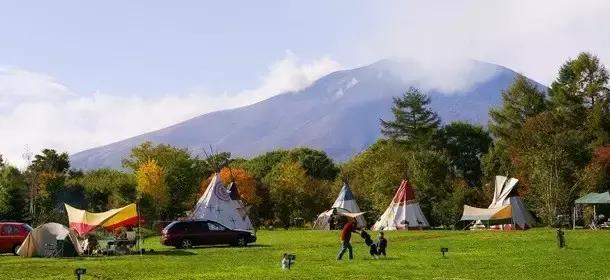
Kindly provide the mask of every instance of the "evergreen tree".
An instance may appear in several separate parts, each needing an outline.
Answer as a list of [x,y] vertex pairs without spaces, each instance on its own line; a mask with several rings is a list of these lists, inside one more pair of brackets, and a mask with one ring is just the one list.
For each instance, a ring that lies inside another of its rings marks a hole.
[[518,75],[509,89],[502,92],[502,106],[498,109],[491,109],[489,113],[491,120],[489,126],[490,130],[495,137],[499,139],[506,140],[510,138],[516,130],[521,128],[525,122],[527,118],[532,117],[546,110],[545,94],[538,89],[537,85],[530,81],[522,75]]
[[534,117],[545,111],[548,107],[545,97],[545,93],[538,88],[536,84],[532,82],[522,75],[518,75],[511,86],[506,90],[502,92],[502,107],[495,109],[491,109],[489,113],[490,119],[489,130],[496,140],[485,155],[481,158],[483,172],[487,178],[491,179],[494,176],[500,174],[511,174],[515,171],[509,151],[513,144],[516,133],[523,127],[528,118]]
[[582,129],[593,140],[591,144],[595,147],[600,146],[607,142],[610,134],[610,90],[608,87],[609,75],[604,65],[602,65],[597,57],[589,53],[581,53],[577,58],[566,62],[560,69],[558,77],[556,81],[552,83],[550,92],[551,100],[555,113],[573,128],[578,129]]
[[381,120],[381,131],[383,135],[394,140],[404,141],[409,144],[420,145],[425,145],[429,144],[432,137],[439,127],[440,121],[437,114],[428,107],[430,103],[430,98],[426,95],[422,93],[416,88],[411,87],[404,93],[402,97],[394,97],[392,111],[395,119],[390,121]]
[[582,53],[575,59],[569,60],[560,68],[557,80],[552,83],[550,92],[551,100],[554,106],[561,109],[570,109],[577,110],[582,108],[587,109],[591,109],[599,105],[604,108],[604,113],[608,112],[609,94],[608,83],[609,75],[604,65],[601,64],[598,57],[589,53]]

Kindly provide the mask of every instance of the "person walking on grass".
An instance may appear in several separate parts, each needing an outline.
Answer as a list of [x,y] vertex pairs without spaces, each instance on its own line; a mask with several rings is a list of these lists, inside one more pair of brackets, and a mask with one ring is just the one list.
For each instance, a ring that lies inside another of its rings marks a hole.
[[337,260],[341,260],[346,250],[348,250],[350,260],[353,259],[353,252],[352,248],[351,243],[350,244],[352,232],[357,232],[355,225],[356,224],[355,219],[351,218],[349,218],[348,222],[345,224],[341,232],[340,236],[341,244],[341,248],[337,256]]

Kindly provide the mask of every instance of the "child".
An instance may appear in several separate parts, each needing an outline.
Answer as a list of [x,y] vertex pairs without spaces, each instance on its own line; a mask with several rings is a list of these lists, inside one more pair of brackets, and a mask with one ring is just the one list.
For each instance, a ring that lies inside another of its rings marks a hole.
[[386,255],[387,241],[388,240],[384,238],[384,233],[380,231],[377,245],[377,255],[382,255],[385,257]]
[[366,245],[369,246],[369,252],[372,258],[377,258],[378,252],[377,246],[373,241],[370,236],[366,231],[362,230],[360,234],[362,238],[363,238]]

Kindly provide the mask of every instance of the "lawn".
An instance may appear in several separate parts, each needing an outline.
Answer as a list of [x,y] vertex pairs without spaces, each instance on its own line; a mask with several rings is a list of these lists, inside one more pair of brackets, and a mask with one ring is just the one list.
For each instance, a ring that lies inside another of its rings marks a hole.
[[[146,248],[155,248],[155,254],[141,256],[103,257],[52,259],[37,258],[29,259],[0,254],[0,279],[75,279],[73,272],[76,267],[86,267],[87,273],[83,279],[490,279],[494,278],[505,279],[610,279],[610,231],[566,231],[568,248],[558,249],[555,242],[555,231],[551,229],[535,229],[527,231],[501,232],[477,231],[428,231],[388,232],[389,247],[387,259],[372,260],[368,257],[366,248],[359,236],[354,236],[355,260],[335,261],[338,246],[338,231],[280,230],[258,232],[258,243],[246,248],[218,247],[206,247],[187,250],[180,250],[160,246],[157,237],[147,239],[144,244]],[[291,271],[280,270],[280,259],[284,251],[296,254],[298,260]],[[450,248],[447,257],[443,258],[440,253],[441,246]]]

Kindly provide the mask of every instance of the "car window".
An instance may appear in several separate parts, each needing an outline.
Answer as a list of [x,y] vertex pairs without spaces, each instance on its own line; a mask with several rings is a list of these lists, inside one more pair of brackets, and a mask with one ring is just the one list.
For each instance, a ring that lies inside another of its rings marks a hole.
[[187,224],[185,223],[178,223],[174,224],[171,228],[172,231],[183,231],[187,229]]
[[27,224],[23,224],[23,227],[27,230],[25,231],[30,232],[34,229],[29,225]]
[[204,232],[208,231],[208,224],[205,222],[196,222],[194,226],[195,230],[198,232]]
[[19,231],[16,226],[12,225],[4,225],[1,230],[0,234],[3,235],[13,235],[18,234]]
[[217,223],[211,222],[209,222],[208,225],[209,230],[212,231],[221,231],[225,230],[225,227]]

